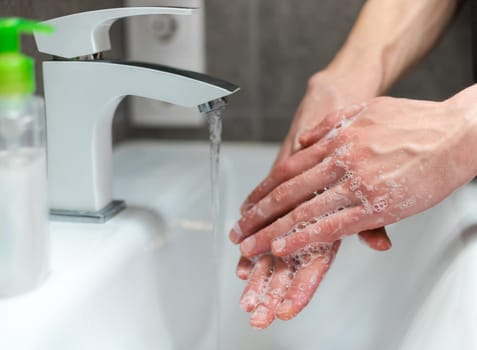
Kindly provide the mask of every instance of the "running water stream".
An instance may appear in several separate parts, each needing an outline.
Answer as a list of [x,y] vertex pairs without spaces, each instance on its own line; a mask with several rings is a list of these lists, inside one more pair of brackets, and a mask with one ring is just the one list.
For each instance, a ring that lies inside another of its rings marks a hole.
[[210,149],[210,168],[211,190],[211,212],[212,234],[212,249],[214,256],[214,284],[213,288],[215,292],[214,304],[212,307],[214,314],[211,319],[212,323],[211,332],[213,333],[212,340],[211,349],[218,350],[220,347],[220,333],[218,328],[220,313],[219,300],[220,280],[219,257],[218,250],[221,244],[220,235],[218,231],[218,227],[220,215],[219,175],[219,168],[220,150],[222,127],[222,113],[225,108],[220,108],[207,113],[209,129]]

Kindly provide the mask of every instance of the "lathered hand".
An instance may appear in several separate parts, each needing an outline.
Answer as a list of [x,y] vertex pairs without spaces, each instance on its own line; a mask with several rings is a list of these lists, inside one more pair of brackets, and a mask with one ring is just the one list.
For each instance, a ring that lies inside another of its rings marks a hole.
[[[250,323],[253,327],[261,329],[268,327],[275,319],[288,320],[293,318],[304,309],[310,301],[321,282],[331,266],[342,242],[338,240],[332,244],[315,244],[291,256],[279,258],[268,254],[251,259],[241,257],[236,269],[237,276],[243,280],[249,280],[242,295],[240,303],[244,311],[251,313]],[[383,228],[372,230],[361,233],[367,237],[368,243],[373,242],[375,246],[384,236],[386,240],[381,246],[390,248],[391,244],[387,239],[386,233]]]
[[[270,173],[266,180],[249,195],[241,208],[243,219],[230,233],[231,240],[235,243],[239,243],[247,236],[255,232],[263,226],[267,220],[276,219],[281,213],[278,209],[263,215],[262,220],[256,219],[249,220],[249,217],[254,217],[255,211],[249,211],[250,207],[255,209],[254,204],[258,202],[284,182],[290,179],[296,171],[289,171],[283,168],[288,166],[287,159],[302,148],[299,137],[310,130],[312,126],[319,124],[327,115],[341,107],[374,97],[372,89],[367,88],[365,84],[359,89],[351,88],[355,85],[350,84],[353,74],[347,74],[343,77],[331,69],[320,72],[311,77],[308,84],[306,93],[295,114],[289,133],[284,141]],[[372,248],[378,250],[390,249],[391,243],[385,232],[384,228],[370,232],[360,232],[360,237],[363,242]],[[308,162],[304,162],[301,166],[308,168],[313,160],[311,158]],[[288,210],[292,208],[281,207],[280,210]],[[304,199],[297,195],[299,201]]]
[[[328,116],[320,126],[301,137],[301,142],[306,148],[292,156],[279,165],[280,172],[270,174],[254,192],[272,182],[277,184],[277,173],[282,177],[282,182],[251,208],[239,222],[258,229],[241,243],[242,254],[246,257],[251,257],[271,251],[275,256],[287,256],[295,253],[313,243],[329,243],[351,234],[393,223],[431,207],[443,199],[458,187],[471,180],[477,172],[475,155],[467,150],[477,145],[475,136],[477,125],[475,114],[468,111],[465,102],[471,94],[468,90],[443,103],[390,98],[376,98],[366,106],[356,106]],[[272,213],[281,213],[279,219],[266,221]]]
[[261,329],[268,327],[276,317],[283,320],[288,320],[294,317],[308,304],[321,281],[330,267],[341,243],[338,241],[332,244],[319,245],[302,254],[285,258],[280,258],[267,254],[260,257],[254,262],[242,257],[237,268],[237,275],[243,279],[249,279],[241,298],[240,303],[243,310],[251,313],[250,323],[253,327]]
[[[459,1],[421,1],[417,7],[414,0],[398,1],[370,1],[366,3],[346,43],[326,70],[338,73],[338,80],[325,81],[324,90],[314,90],[313,78],[305,97],[296,114],[292,127],[270,174],[263,183],[252,192],[242,209],[242,218],[231,233],[231,239],[236,243],[242,242],[242,252],[247,256],[269,252],[272,241],[285,234],[290,236],[274,243],[274,252],[285,256],[288,251],[325,239],[329,241],[363,228],[374,227],[399,219],[387,214],[392,206],[401,203],[409,208],[407,212],[400,212],[403,216],[423,209],[472,177],[475,172],[475,161],[471,161],[464,148],[476,148],[477,142],[475,127],[461,119],[465,114],[459,106],[422,104],[422,109],[407,103],[380,108],[372,106],[364,113],[363,124],[370,122],[368,130],[364,124],[355,133],[339,131],[335,140],[323,139],[347,112],[331,117],[317,129],[302,136],[300,142],[308,148],[293,155],[299,148],[300,133],[312,124],[319,122],[334,109],[361,102],[382,94],[406,71],[428,51],[455,12]],[[381,250],[391,247],[383,227],[359,233],[360,237],[373,247]],[[267,276],[267,270],[253,266],[249,260],[242,258],[237,272],[243,279],[250,275],[249,287],[264,279],[255,276]],[[397,186],[388,192],[383,190],[386,186],[386,179],[400,181],[427,174],[429,182],[408,182],[402,185],[405,191],[397,193]],[[426,132],[426,124],[432,124],[428,114],[438,117],[454,115],[455,121],[438,119],[421,145],[415,138]],[[439,170],[439,164],[452,170],[451,177],[459,171],[459,176],[441,186],[434,183],[435,179],[446,180]],[[270,311],[265,312],[267,321],[257,322],[263,308],[259,305],[252,317],[252,325],[263,327],[270,323]],[[282,260],[264,255],[265,263],[274,265],[273,274],[283,269]],[[351,179],[346,179],[345,172],[362,181],[356,190],[351,190]],[[312,277],[316,271],[324,271],[321,266],[312,264],[304,268]],[[441,148],[430,151],[432,142],[427,137],[441,138]],[[425,149],[429,140],[428,154],[421,149],[412,157],[414,140]],[[374,211],[374,203],[379,211],[385,203],[375,198],[385,195],[389,196],[386,208],[378,212]],[[382,167],[383,183],[370,181]],[[473,106],[476,98],[472,96],[461,104]],[[422,196],[435,189],[434,197],[427,201]],[[320,277],[307,282],[315,289]],[[349,149],[341,148],[341,142],[352,142]],[[370,132],[376,132],[375,138],[366,143]],[[393,160],[386,157],[397,157],[392,169]],[[445,150],[446,146],[450,149],[446,159]],[[434,21],[426,21],[430,13]],[[417,188],[414,205],[412,195]],[[422,160],[422,168],[415,174]],[[313,293],[306,293],[308,301]],[[387,121],[398,125],[392,125],[386,126]],[[380,146],[390,146],[381,151]],[[336,250],[340,243],[333,243]],[[350,112],[350,118],[358,112]],[[367,114],[372,109],[376,114]],[[348,154],[337,154],[339,150]],[[453,169],[455,163],[460,169]],[[441,108],[446,111],[434,111]],[[421,111],[424,117],[420,120]],[[279,308],[276,313],[280,317]]]
[[[328,270],[341,243],[337,241],[331,250],[329,244],[318,246],[312,251],[298,255],[292,258],[279,259],[268,255],[260,259],[254,259],[255,263],[244,257],[240,259],[237,269],[237,275],[244,280],[250,279],[241,300],[241,306],[248,312],[252,312],[251,325],[257,328],[265,328],[277,317],[284,320],[294,317],[308,304],[324,275]],[[315,75],[311,78],[305,95],[296,113],[290,130],[282,146],[271,172],[272,175],[277,172],[276,167],[303,147],[299,142],[299,136],[310,129],[310,125],[314,125],[323,120],[327,114],[341,106],[370,97],[363,93],[365,89],[352,93],[346,93],[349,89],[349,85],[332,73],[324,71]],[[384,228],[371,231],[365,231],[360,233],[363,242],[372,248],[379,250],[389,249],[391,245]],[[252,194],[241,208],[242,214],[247,218],[247,211],[251,201],[257,201],[265,196],[274,187],[262,188],[260,192]],[[244,232],[249,234],[255,232],[254,227],[248,227],[245,222],[242,229],[232,230],[231,238],[237,244],[245,237]],[[299,262],[308,261],[305,266]],[[238,236],[236,230],[242,234]],[[269,267],[262,268],[264,264]],[[267,220],[274,219],[270,216]]]

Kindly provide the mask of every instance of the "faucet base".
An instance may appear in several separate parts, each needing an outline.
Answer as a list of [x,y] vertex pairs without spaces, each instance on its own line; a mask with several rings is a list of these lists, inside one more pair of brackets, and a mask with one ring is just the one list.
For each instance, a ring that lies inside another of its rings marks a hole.
[[50,220],[57,221],[75,222],[90,223],[104,223],[120,212],[126,208],[126,203],[122,200],[113,200],[112,202],[102,209],[96,212],[90,211],[78,211],[70,210],[54,209],[50,209]]

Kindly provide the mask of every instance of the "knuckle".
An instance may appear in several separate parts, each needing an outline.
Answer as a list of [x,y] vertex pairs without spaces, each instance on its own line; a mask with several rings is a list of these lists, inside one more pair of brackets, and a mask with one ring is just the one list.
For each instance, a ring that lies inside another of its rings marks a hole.
[[307,288],[304,283],[298,283],[300,284],[292,285],[289,294],[291,300],[292,298],[294,305],[298,308],[297,312],[298,312],[308,304],[310,298],[309,297],[309,293],[307,292]]
[[273,261],[273,257],[270,255],[265,255],[259,259],[256,265],[260,270],[264,270],[268,269],[271,265]]
[[277,165],[274,170],[274,176],[275,174],[277,178],[283,178],[283,177],[293,173],[294,169],[294,167],[293,162],[288,159],[283,161],[282,161],[278,164]]
[[263,195],[267,193],[270,187],[273,186],[274,179],[273,178],[273,174],[270,174],[270,176],[266,177],[252,192],[246,200],[250,203],[254,203],[258,200],[260,200]]
[[277,187],[277,188],[273,190],[270,196],[272,205],[275,206],[282,204],[289,199],[292,194],[292,190],[293,184],[292,182],[285,182]]
[[275,303],[278,301],[282,298],[284,293],[283,292],[280,287],[275,287],[277,288],[270,288],[265,295],[266,302],[264,303],[269,304]]
[[301,207],[297,208],[290,213],[290,217],[291,221],[293,224],[297,224],[301,222],[309,220],[312,216],[312,211],[309,207],[309,206],[306,205]]
[[321,235],[322,231],[320,223],[315,225],[309,226],[304,234],[300,238],[300,242],[303,244],[308,243],[314,243],[322,241]]
[[253,217],[249,214],[240,219],[238,225],[243,235],[244,236],[248,236],[252,231],[253,233],[254,222]]
[[331,195],[337,200],[344,200],[348,199],[349,194],[350,194],[348,189],[345,184],[341,183],[333,188],[334,189],[330,190],[330,195]]
[[332,220],[326,218],[321,220],[319,224],[314,231],[311,232],[310,237],[311,238],[316,241],[319,237],[320,238],[328,240],[333,236],[335,230],[335,226]]
[[321,124],[322,128],[328,131],[334,128],[338,123],[339,122],[342,111],[340,110],[333,112],[328,114],[325,118]]

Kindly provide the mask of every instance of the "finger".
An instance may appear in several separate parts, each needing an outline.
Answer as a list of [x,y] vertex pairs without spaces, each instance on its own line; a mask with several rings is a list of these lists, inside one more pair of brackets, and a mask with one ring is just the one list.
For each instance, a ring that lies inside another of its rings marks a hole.
[[247,280],[248,279],[253,267],[253,265],[252,261],[242,256],[241,256],[236,269],[236,274],[239,278],[243,280]]
[[370,229],[376,226],[374,215],[367,214],[360,206],[356,206],[339,211],[331,215],[323,217],[315,223],[308,225],[298,232],[293,232],[286,236],[280,237],[274,240],[271,245],[272,254],[278,256],[288,256],[312,243],[330,243],[340,239],[344,236]]
[[258,303],[260,295],[263,294],[267,287],[269,276],[270,278],[273,261],[273,257],[270,255],[265,255],[258,260],[255,264],[250,275],[250,278],[240,300],[240,305],[243,310],[247,312],[254,311]]
[[301,149],[301,146],[298,139],[298,136],[303,128],[303,120],[314,119],[318,116],[317,115],[314,106],[310,108],[309,98],[305,96],[302,102],[299,106],[293,118],[293,121],[289,131],[279,153],[274,162],[273,167],[277,164],[289,157],[294,153]]
[[331,249],[326,252],[325,255],[321,255],[315,256],[313,261],[307,266],[302,268],[298,267],[292,282],[283,301],[279,305],[276,312],[276,317],[282,320],[288,320],[296,316],[308,304],[320,283],[329,269],[340,245],[340,240],[332,244]]
[[361,242],[374,250],[383,251],[390,249],[392,246],[391,240],[387,234],[385,227],[379,227],[379,228],[368,230],[363,231],[359,233],[359,237]]
[[253,327],[261,329],[268,327],[272,323],[275,318],[276,309],[282,300],[291,282],[293,272],[289,266],[281,259],[275,258],[275,264],[274,269],[268,289],[261,303],[257,307],[251,317],[250,322]]
[[[249,258],[269,251],[273,241],[277,238],[284,235],[293,234],[293,231],[297,232],[315,224],[320,217],[344,208],[348,208],[358,204],[359,202],[355,197],[348,194],[349,190],[346,183],[339,184],[297,207],[286,215],[278,219],[268,226],[245,239],[240,245],[242,255]],[[284,254],[279,255],[284,257]]]
[[290,134],[289,134],[280,149],[279,152],[276,157],[272,166],[272,168],[276,166],[278,164],[290,157],[292,153],[296,153],[293,149],[293,147]]
[[273,167],[269,175],[251,192],[242,206],[241,210],[246,212],[247,208],[256,203],[270,192],[276,187],[282,183],[294,177],[311,168],[322,161],[325,157],[329,145],[329,141],[314,144],[314,145],[298,152]]
[[359,105],[352,105],[345,108],[337,111],[328,115],[322,122],[317,125],[312,129],[302,134],[299,139],[300,144],[304,148],[308,147],[318,141],[324,137],[334,129],[338,129],[346,125],[346,121],[354,117],[360,113],[364,108],[364,103]]
[[231,239],[234,243],[238,243],[246,237],[256,232],[275,220],[282,215],[288,212],[299,204],[308,201],[329,186],[334,183],[344,174],[344,170],[331,161],[331,157],[324,160],[324,161],[299,175],[278,186],[262,199],[241,218],[237,224],[240,229],[238,231],[237,226],[232,230]]

